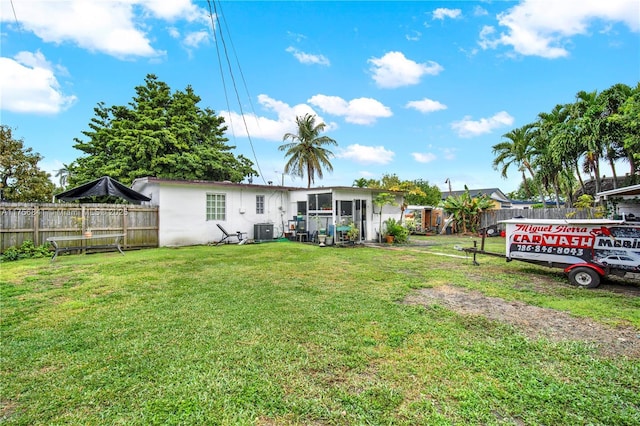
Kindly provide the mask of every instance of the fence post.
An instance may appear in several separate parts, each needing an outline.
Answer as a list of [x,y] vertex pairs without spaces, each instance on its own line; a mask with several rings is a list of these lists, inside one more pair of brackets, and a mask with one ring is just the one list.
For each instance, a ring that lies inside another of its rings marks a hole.
[[40,210],[38,205],[36,205],[35,207],[34,205],[33,224],[33,242],[36,247],[40,245],[39,240],[40,240],[39,235],[40,227],[39,229],[40,215]]
[[123,242],[125,249],[128,245],[128,221],[127,219],[128,211],[126,206],[122,206],[122,214],[123,222],[122,224],[124,236],[123,238]]

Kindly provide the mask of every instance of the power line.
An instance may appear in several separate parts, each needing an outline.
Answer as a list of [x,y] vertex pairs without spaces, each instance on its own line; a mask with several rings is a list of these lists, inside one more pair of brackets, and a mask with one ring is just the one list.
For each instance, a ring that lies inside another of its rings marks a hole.
[[[226,104],[229,112],[229,119],[231,125],[231,110],[227,93],[226,82],[224,77],[224,73],[218,40],[215,34],[219,34],[220,42],[224,51],[225,61],[227,65],[234,91],[239,107],[243,123],[250,145],[259,174],[266,185],[266,181],[260,167],[253,143],[246,120],[244,111],[241,103],[226,44],[220,19],[221,15],[224,21],[224,16],[222,12],[221,5],[215,5],[220,1],[213,0],[213,8],[211,0],[207,0],[213,33],[215,38],[216,50],[223,87]],[[234,49],[234,55],[236,59],[236,64],[239,70],[242,81],[246,91],[248,92],[245,79],[236,54]],[[216,22],[219,29],[219,33],[216,33]],[[249,95],[249,100],[253,112],[253,106]],[[227,25],[227,31],[231,40],[229,30]],[[217,12],[220,7],[220,14]],[[231,45],[233,49],[232,41]]]
[[10,2],[12,9],[15,21],[18,27],[19,30],[20,26],[15,9],[13,2],[13,0],[10,0]]

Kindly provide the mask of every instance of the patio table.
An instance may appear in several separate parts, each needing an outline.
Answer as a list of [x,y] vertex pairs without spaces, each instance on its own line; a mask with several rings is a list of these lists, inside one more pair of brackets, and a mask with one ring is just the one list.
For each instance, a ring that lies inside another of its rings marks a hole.
[[[55,251],[51,259],[52,262],[61,252],[66,252],[78,250],[112,248],[117,249],[123,256],[124,254],[120,242],[124,234],[120,233],[116,234],[95,234],[91,236],[80,235],[74,236],[68,236],[50,237],[45,240],[50,243],[51,243],[55,250]],[[78,244],[70,245],[59,245],[58,242],[69,242],[67,241],[78,242]],[[110,239],[110,242],[104,241]]]

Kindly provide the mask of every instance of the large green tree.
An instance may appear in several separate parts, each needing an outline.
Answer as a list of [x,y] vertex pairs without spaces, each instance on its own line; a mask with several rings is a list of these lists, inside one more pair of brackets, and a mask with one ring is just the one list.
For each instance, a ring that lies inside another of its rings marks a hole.
[[[633,88],[629,88],[628,92],[622,87],[615,91],[613,98],[617,108],[613,107],[609,108],[607,116],[607,124],[613,127],[614,138],[619,147],[620,144],[630,166],[630,176],[636,176],[640,171],[640,82]],[[619,92],[628,93],[627,97],[619,96]],[[635,178],[632,183],[637,183]]]
[[[437,185],[432,185],[427,181],[422,179],[418,179],[411,182],[415,189],[406,193],[405,196],[405,202],[410,205],[431,206],[436,206],[441,202],[442,196],[441,192]],[[419,189],[420,191],[414,190]]]
[[[629,184],[640,181],[640,83],[633,88],[623,84],[616,84],[601,92],[593,91],[579,91],[573,103],[557,105],[548,113],[539,113],[536,121],[502,135],[505,140],[493,146],[493,152],[496,156],[493,163],[494,168],[501,170],[504,177],[511,167],[516,166],[523,175],[523,182],[534,185],[542,196],[544,190],[555,197],[558,205],[563,197],[570,205],[573,201],[578,182],[582,188],[582,193],[586,193],[587,188],[582,178],[582,172],[591,175],[595,184],[594,193],[600,192],[604,166],[608,164],[614,177],[613,182],[614,188],[617,183],[616,165],[621,161],[628,161],[631,173],[624,183]],[[525,170],[532,176],[531,181],[524,179]],[[529,188],[524,187],[524,193],[530,193]]]
[[136,178],[147,176],[172,179],[204,180],[241,182],[248,175],[257,175],[250,160],[241,155],[235,156],[231,151],[236,147],[227,145],[228,140],[224,135],[226,128],[223,118],[216,115],[212,109],[199,107],[200,98],[189,85],[184,91],[172,92],[169,86],[150,73],[145,79],[145,84],[135,88],[136,95],[128,105],[107,107],[101,102],[94,108],[95,116],[89,124],[89,130],[83,131],[86,141],[76,138],[74,147],[85,154],[69,166],[69,180],[71,184],[82,183],[106,175],[128,184]]
[[333,172],[333,167],[330,161],[334,154],[324,146],[337,145],[335,140],[327,136],[320,136],[326,126],[324,122],[316,123],[316,115],[306,114],[305,115],[296,117],[297,133],[286,133],[282,141],[291,140],[291,142],[279,146],[279,150],[285,152],[285,155],[288,159],[284,168],[284,173],[300,177],[307,176],[308,187],[315,182],[316,174],[321,180],[323,177],[323,168]]
[[43,158],[39,153],[33,152],[31,147],[25,148],[23,140],[14,138],[10,127],[0,124],[0,197],[1,201],[20,202],[51,202],[54,189],[54,185],[48,173],[39,169],[38,164]]

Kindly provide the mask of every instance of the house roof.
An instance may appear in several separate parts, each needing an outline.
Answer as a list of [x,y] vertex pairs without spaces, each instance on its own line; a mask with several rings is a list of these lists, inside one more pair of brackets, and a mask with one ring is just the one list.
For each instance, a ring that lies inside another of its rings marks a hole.
[[640,184],[634,185],[610,190],[597,193],[596,196],[606,199],[613,196],[616,197],[631,197],[640,196]]
[[320,187],[313,187],[309,188],[274,185],[239,183],[227,181],[188,180],[167,179],[152,177],[139,178],[134,180],[134,184],[138,182],[158,183],[182,185],[188,184],[191,185],[214,186],[220,186],[242,188],[254,188],[270,190],[295,191],[310,191],[335,190],[359,192],[370,191],[375,193],[384,192],[396,193],[401,194],[401,192],[396,192],[383,189],[371,188],[363,188],[346,186]]
[[[482,195],[486,195],[493,199],[502,202],[509,203],[512,201],[498,188],[487,188],[483,189],[469,189],[469,193],[472,198],[478,197]],[[444,191],[442,193],[442,199],[444,200],[450,195],[456,197],[460,196],[466,192],[466,190],[461,191],[450,191],[452,192]]]
[[[511,200],[512,205],[531,205],[542,204],[542,200]],[[554,201],[546,200],[545,203],[548,206],[555,206],[556,202]],[[559,204],[563,205],[566,203],[562,200]]]
[[133,183],[159,183],[181,185],[189,184],[190,185],[213,186],[211,185],[220,186],[243,188],[247,187],[268,189],[271,190],[275,189],[284,190],[293,190],[299,188],[285,186],[273,185],[250,184],[246,183],[239,183],[228,181],[191,180],[170,179],[151,177],[145,177],[141,178],[135,179]]

